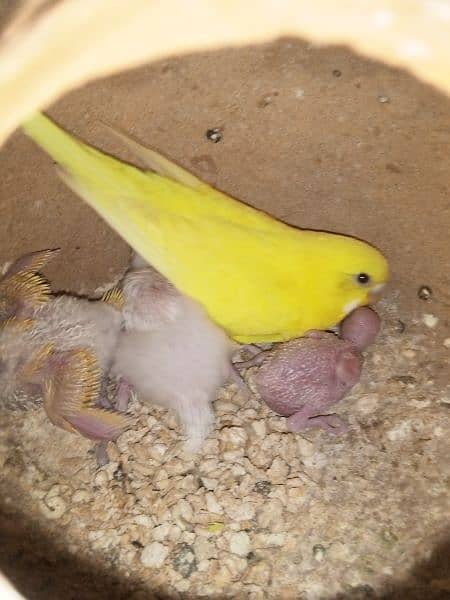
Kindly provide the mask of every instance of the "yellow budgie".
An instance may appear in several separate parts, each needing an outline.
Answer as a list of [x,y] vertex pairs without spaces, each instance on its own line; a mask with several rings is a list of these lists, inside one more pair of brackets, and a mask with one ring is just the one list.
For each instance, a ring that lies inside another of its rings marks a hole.
[[65,132],[44,115],[38,113],[23,125],[24,131],[62,167],[62,175],[67,184],[97,211],[127,242],[181,291],[201,302],[213,320],[227,331],[232,338],[242,343],[256,343],[282,341],[300,336],[310,329],[326,329],[336,324],[356,307],[370,302],[373,295],[379,292],[389,277],[387,261],[379,251],[364,242],[341,235],[297,229],[218,191],[155,152],[141,146],[123,134],[116,133],[133,148],[153,171],[145,172],[98,151]]

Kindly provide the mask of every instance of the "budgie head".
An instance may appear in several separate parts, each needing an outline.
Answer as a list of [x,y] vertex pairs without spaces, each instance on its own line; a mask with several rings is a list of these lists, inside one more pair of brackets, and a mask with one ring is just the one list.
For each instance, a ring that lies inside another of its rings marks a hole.
[[358,307],[368,305],[375,302],[389,279],[389,272],[387,260],[377,249],[366,243],[353,238],[337,235],[332,235],[317,239],[317,250],[314,254],[315,287],[320,288],[320,303],[332,305],[340,311],[340,320]]

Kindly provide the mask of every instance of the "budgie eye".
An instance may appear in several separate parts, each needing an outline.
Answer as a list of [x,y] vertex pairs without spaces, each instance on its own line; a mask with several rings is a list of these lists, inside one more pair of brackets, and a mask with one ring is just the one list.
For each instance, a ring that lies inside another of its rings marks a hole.
[[362,285],[367,285],[369,284],[371,280],[370,276],[366,273],[359,273],[356,277],[358,283]]

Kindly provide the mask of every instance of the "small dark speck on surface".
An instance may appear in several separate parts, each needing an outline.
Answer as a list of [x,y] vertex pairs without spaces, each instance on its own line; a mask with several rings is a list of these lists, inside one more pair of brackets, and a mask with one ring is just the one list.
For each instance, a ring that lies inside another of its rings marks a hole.
[[341,77],[342,76],[342,72],[340,70],[336,69],[335,68],[332,72],[333,76],[337,78]]
[[402,334],[404,333],[406,329],[406,325],[402,320],[398,319],[396,322],[395,332]]
[[402,171],[400,167],[395,164],[391,163],[387,163],[385,166],[386,170],[393,173],[398,174],[402,173]]
[[175,570],[179,572],[182,576],[186,578],[190,576],[193,572],[197,570],[197,566],[194,552],[192,548],[189,544],[183,542],[177,545],[174,550],[172,556],[172,563]]
[[401,383],[405,385],[412,385],[416,383],[416,379],[414,376],[408,375],[401,375],[397,376],[394,376],[388,380],[392,382],[397,382]]
[[256,482],[254,486],[254,491],[264,496],[268,496],[271,491],[272,485],[269,481],[262,480],[257,482]]
[[220,128],[212,128],[207,130],[206,135],[207,139],[214,143],[217,143],[221,141],[223,136],[222,132]]
[[120,482],[124,480],[126,477],[126,476],[121,466],[119,464],[119,467],[114,471],[113,475],[113,479]]
[[433,294],[432,289],[428,286],[424,285],[419,288],[417,294],[420,300],[428,301],[431,300]]

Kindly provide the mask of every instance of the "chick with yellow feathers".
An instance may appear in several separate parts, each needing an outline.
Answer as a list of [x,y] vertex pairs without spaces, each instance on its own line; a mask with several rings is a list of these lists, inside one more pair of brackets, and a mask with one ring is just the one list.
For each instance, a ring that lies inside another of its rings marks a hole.
[[211,187],[157,153],[141,146],[123,134],[115,132],[133,148],[153,171],[145,172],[98,151],[65,132],[43,114],[37,114],[23,125],[23,130],[61,166],[61,173],[67,184],[87,202],[146,260],[182,292],[203,304],[210,317],[239,343],[280,342],[298,337],[311,329],[326,329],[338,323],[355,308],[370,303],[372,296],[381,290],[388,278],[388,263],[380,252],[365,242],[341,235],[299,229],[286,224]]

